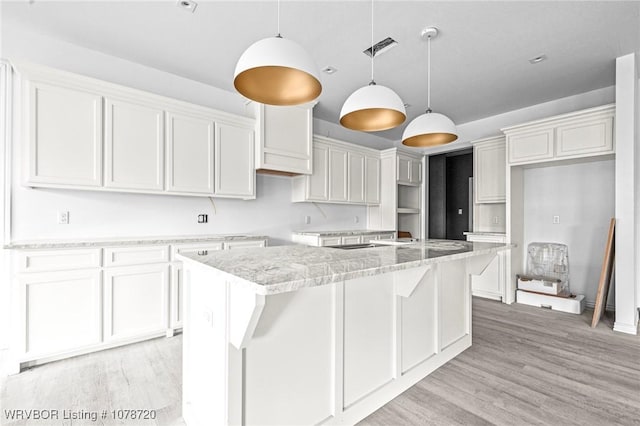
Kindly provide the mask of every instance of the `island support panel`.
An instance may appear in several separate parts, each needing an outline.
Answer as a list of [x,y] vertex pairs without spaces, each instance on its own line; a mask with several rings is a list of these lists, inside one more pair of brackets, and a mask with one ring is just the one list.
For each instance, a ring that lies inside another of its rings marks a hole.
[[456,356],[471,345],[471,305],[470,274],[479,274],[496,254],[443,262],[273,295],[258,295],[250,287],[228,282],[226,274],[190,260],[184,262],[186,283],[183,368],[184,382],[183,417],[188,425],[213,424],[309,425],[314,424],[354,424],[380,407]]

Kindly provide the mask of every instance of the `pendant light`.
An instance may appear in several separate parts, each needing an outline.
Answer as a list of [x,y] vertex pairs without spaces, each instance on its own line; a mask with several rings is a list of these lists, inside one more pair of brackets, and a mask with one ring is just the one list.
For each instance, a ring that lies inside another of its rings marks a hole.
[[277,22],[278,32],[276,36],[263,39],[254,43],[242,54],[237,63],[234,75],[234,86],[239,93],[250,99],[264,104],[285,106],[302,104],[316,99],[320,94],[322,89],[316,65],[310,55],[298,44],[290,40],[282,38],[280,34],[280,0],[277,3],[278,18]]
[[384,86],[377,85],[374,80],[374,59],[376,52],[373,43],[373,0],[371,4],[371,81],[368,86],[364,86],[351,94],[343,105],[340,116],[340,124],[349,129],[369,132],[387,130],[398,126],[406,120],[406,113],[404,105],[399,96],[392,90]]
[[427,40],[428,57],[427,88],[427,109],[425,113],[415,118],[404,130],[402,140],[402,144],[412,147],[429,147],[447,144],[457,139],[457,132],[456,127],[452,120],[442,114],[432,112],[431,107],[431,83],[430,79],[431,59],[431,40],[439,35],[436,27],[428,27],[423,30],[421,35],[423,39]]

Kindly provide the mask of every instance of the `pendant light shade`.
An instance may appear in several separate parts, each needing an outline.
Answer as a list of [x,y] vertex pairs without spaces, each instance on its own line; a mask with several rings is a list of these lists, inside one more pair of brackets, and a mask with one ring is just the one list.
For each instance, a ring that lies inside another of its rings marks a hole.
[[373,0],[371,0],[371,81],[369,85],[358,89],[349,96],[343,105],[340,115],[340,124],[345,127],[354,130],[370,132],[387,130],[398,126],[406,120],[406,113],[404,103],[396,93],[387,87],[376,85],[374,78],[374,58],[377,52],[376,46],[373,45]]
[[409,123],[403,132],[402,143],[407,146],[414,147],[429,147],[447,144],[457,139],[455,123],[443,114],[428,112],[419,116]]
[[256,42],[247,48],[238,60],[234,74],[234,85],[237,91],[247,98],[264,104],[285,106],[302,104],[314,100],[320,95],[322,88],[317,70],[317,66],[309,54],[298,44],[290,40],[285,39],[280,36],[280,0],[277,4],[277,36],[263,39]]
[[432,26],[422,31],[422,38],[427,40],[428,46],[427,100],[427,111],[410,122],[403,132],[402,144],[411,147],[430,147],[447,144],[454,141],[458,138],[456,126],[453,121],[446,116],[442,114],[432,112],[430,106],[430,74],[431,60],[430,56],[431,39],[438,35],[438,30]]
[[406,118],[405,108],[403,103],[399,96],[392,90],[384,86],[374,84],[370,84],[357,90],[350,95],[345,102],[342,108],[340,116],[340,124],[345,127],[353,130],[368,131],[380,131],[390,129],[396,127],[404,122]]
[[275,36],[260,40],[251,45],[241,56],[237,63],[234,75],[234,86],[242,95],[250,99],[261,103],[273,105],[295,105],[304,103],[314,100],[320,95],[322,88],[314,61],[300,45],[290,40]]

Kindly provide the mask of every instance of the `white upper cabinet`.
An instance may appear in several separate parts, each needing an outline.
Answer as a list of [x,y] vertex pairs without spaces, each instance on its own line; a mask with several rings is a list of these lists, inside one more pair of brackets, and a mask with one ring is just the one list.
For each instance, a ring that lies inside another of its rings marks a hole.
[[347,182],[348,170],[348,158],[347,151],[338,148],[330,147],[329,152],[329,200],[341,202],[348,200],[348,186]]
[[105,150],[106,160],[105,187],[115,188],[149,190],[156,190],[161,191],[163,187],[164,165],[164,139],[163,110],[152,106],[126,101],[111,99],[106,99],[105,128]]
[[[255,138],[256,120],[238,116],[102,81],[33,64],[18,63],[13,65],[24,89],[22,95],[24,127],[28,146],[26,152],[28,168],[23,178],[27,186],[57,187],[144,193],[241,198],[255,198]],[[295,109],[289,119],[285,119],[281,110],[267,115],[283,121],[269,130],[266,140],[269,144],[268,152],[288,152],[290,157],[302,161],[305,170],[310,169],[311,153],[307,138],[300,143],[300,138],[285,140],[303,127],[310,132],[312,107]]]
[[198,116],[194,114],[190,115],[179,113],[167,112],[166,119],[166,145],[167,163],[166,167],[167,191],[213,195],[214,169],[214,139],[215,123],[211,117]]
[[505,140],[504,136],[493,138],[489,138],[472,142],[474,153],[474,179],[475,189],[474,194],[476,203],[504,203],[506,199],[505,194],[506,153],[505,148]]
[[315,143],[313,149],[313,174],[304,178],[306,179],[307,200],[316,201],[327,201],[329,196],[328,193],[329,157],[329,146],[319,143]]
[[366,156],[365,161],[365,202],[368,204],[380,204],[380,187],[381,183],[380,168],[380,158],[370,156]]
[[216,123],[215,158],[215,195],[222,196],[247,199],[255,198],[255,170],[253,161],[254,153],[254,131],[252,127],[247,128],[242,126],[222,123]]
[[26,89],[23,98],[25,106],[24,116],[29,148],[29,168],[26,184],[34,184],[69,185],[83,187],[99,187],[102,183],[102,97],[96,94],[64,87],[59,87],[35,81],[31,81],[25,84]]
[[615,105],[607,105],[561,115],[502,129],[506,136],[507,158],[510,165],[535,163],[558,160],[574,159],[602,155],[614,154],[613,121],[615,113]]
[[348,152],[348,201],[354,203],[363,203],[365,200],[365,157],[363,154],[352,152]]
[[298,202],[311,201],[333,203],[360,204],[380,204],[380,164],[379,151],[364,147],[320,136],[315,136],[313,148],[313,173],[310,175],[294,177],[292,183],[293,192],[291,201]]
[[315,103],[309,103],[304,105],[283,107],[258,104],[258,135],[256,139],[256,169],[273,171],[285,174],[312,174],[312,111]]
[[399,154],[397,155],[397,182],[401,184],[414,185],[420,185],[422,181],[422,164],[420,160]]

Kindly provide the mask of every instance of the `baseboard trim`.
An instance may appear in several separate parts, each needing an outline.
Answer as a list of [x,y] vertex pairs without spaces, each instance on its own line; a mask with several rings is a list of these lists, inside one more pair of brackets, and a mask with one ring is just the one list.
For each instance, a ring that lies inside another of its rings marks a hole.
[[628,334],[637,335],[638,333],[638,328],[636,323],[636,325],[632,324],[627,324],[616,322],[614,322],[614,325],[613,330],[617,332],[620,332]]

